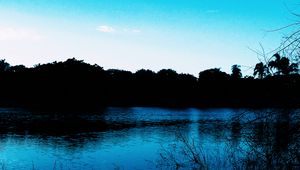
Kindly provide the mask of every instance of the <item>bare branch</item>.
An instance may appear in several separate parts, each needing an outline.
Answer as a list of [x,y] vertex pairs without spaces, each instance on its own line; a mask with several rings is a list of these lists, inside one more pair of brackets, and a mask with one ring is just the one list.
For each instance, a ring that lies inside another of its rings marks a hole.
[[265,30],[268,32],[275,32],[286,29],[290,27],[297,26],[295,25],[300,25],[300,22],[296,22],[291,24],[275,29],[271,30]]

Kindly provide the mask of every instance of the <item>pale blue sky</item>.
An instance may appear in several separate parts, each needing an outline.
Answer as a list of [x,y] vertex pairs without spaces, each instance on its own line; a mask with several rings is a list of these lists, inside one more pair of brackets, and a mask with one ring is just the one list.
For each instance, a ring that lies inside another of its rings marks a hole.
[[[293,22],[296,18],[291,15],[290,11],[297,12],[299,8],[297,0],[253,0],[249,1],[239,0],[0,0],[0,55],[12,64],[24,64],[29,67],[34,64],[51,62],[56,60],[61,61],[71,57],[82,59],[92,64],[96,63],[106,69],[115,68],[133,71],[143,68],[151,69],[157,71],[163,68],[171,68],[179,72],[184,72],[196,75],[201,71],[205,69],[217,67],[229,73],[231,65],[236,64],[251,66],[258,62],[257,55],[247,48],[259,49],[259,43],[262,43],[266,51],[274,50],[279,44],[283,32],[266,32]],[[246,74],[248,67],[242,67]]]

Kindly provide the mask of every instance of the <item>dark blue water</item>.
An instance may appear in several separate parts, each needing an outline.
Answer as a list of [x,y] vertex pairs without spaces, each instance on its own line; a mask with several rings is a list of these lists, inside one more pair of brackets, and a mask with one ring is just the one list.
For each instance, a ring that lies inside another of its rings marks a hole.
[[[239,158],[244,156],[242,151],[249,150],[248,142],[241,133],[241,130],[234,130],[232,123],[234,116],[246,111],[242,109],[215,109],[203,110],[190,108],[186,109],[137,108],[108,108],[102,112],[89,114],[84,113],[75,115],[76,117],[93,122],[106,122],[105,128],[99,129],[91,128],[83,130],[75,124],[73,128],[61,126],[53,132],[50,128],[43,131],[44,125],[36,123],[42,119],[49,119],[43,114],[34,114],[28,111],[12,109],[1,109],[1,117],[8,122],[15,119],[26,122],[31,122],[19,128],[14,126],[18,126],[19,122],[8,123],[1,126],[13,126],[1,131],[0,138],[0,169],[79,169],[175,169],[172,159],[173,155],[180,161],[182,161],[182,166],[178,169],[190,169],[188,154],[184,153],[188,146],[192,146],[201,157],[203,163],[211,169],[232,169],[234,162],[227,160],[234,157]],[[61,120],[60,113],[56,113],[54,117]],[[68,121],[69,116],[64,116],[64,121]],[[247,110],[247,114],[253,113]],[[77,124],[81,127],[86,125]],[[186,159],[187,163],[183,163]]]

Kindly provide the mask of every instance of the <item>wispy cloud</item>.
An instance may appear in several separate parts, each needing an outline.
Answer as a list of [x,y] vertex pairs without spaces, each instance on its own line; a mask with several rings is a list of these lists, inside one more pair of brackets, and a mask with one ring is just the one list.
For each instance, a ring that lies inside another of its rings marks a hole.
[[113,27],[105,25],[100,25],[102,26],[98,26],[97,29],[99,31],[105,33],[111,33],[115,32],[115,29]]
[[8,27],[4,27],[0,26],[0,41],[9,40],[11,41],[16,40],[40,40],[42,37],[32,30],[21,28]]

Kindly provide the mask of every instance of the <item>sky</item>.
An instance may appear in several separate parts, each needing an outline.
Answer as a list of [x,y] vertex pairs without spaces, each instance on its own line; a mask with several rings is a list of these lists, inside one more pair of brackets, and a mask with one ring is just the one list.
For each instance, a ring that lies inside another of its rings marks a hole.
[[237,64],[241,65],[244,74],[252,74],[252,67],[259,61],[259,57],[253,50],[261,51],[260,43],[266,52],[271,51],[279,46],[283,36],[287,34],[292,30],[270,31],[292,23],[298,20],[290,13],[299,11],[299,2],[295,0],[157,0],[0,0],[0,56],[12,65],[23,64],[29,67],[39,63],[46,63],[56,61],[63,61],[69,58],[75,57],[91,64],[97,64],[107,69],[113,68],[134,71],[144,68],[156,71],[165,68],[175,69],[179,73],[188,73],[196,75],[201,71],[211,68],[218,68],[229,73],[232,65]]

